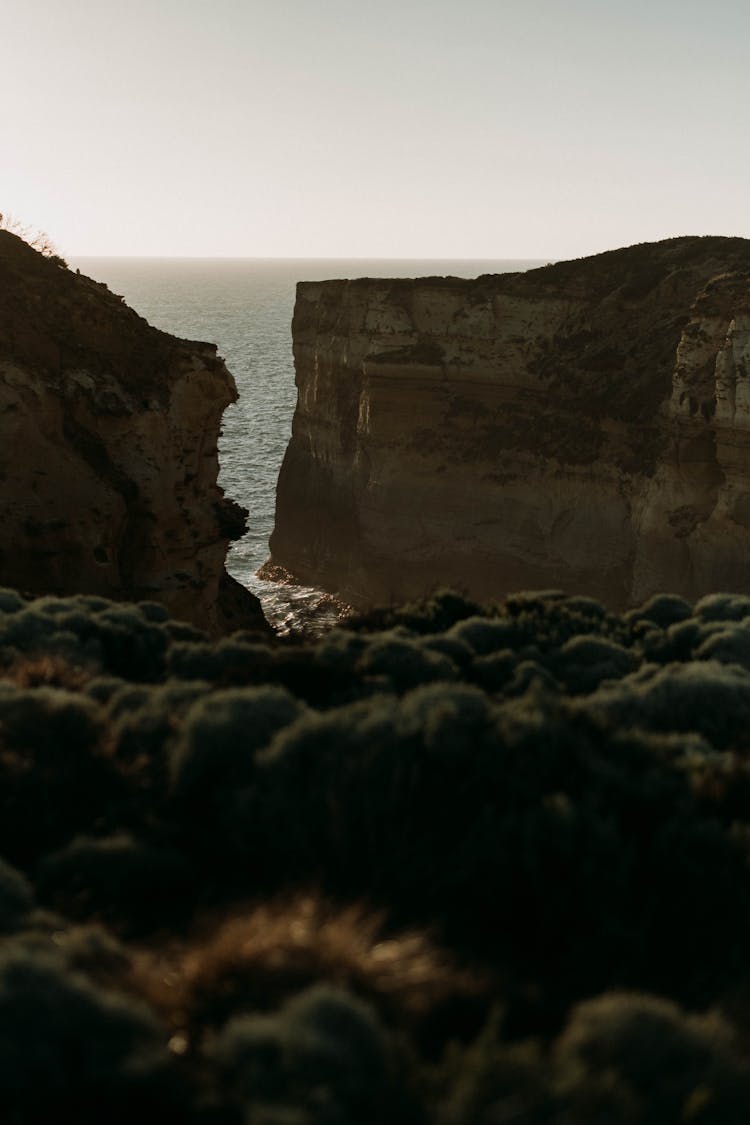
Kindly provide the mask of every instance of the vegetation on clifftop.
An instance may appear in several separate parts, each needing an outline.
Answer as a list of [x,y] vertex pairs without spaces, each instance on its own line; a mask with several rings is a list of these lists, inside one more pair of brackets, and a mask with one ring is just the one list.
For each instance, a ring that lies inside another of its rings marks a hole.
[[667,594],[619,617],[589,598],[548,593],[516,595],[499,606],[478,606],[452,593],[355,620],[312,643],[281,642],[243,632],[215,643],[153,604],[125,605],[93,597],[27,599],[2,589],[0,621],[0,1116],[15,1125],[45,1121],[341,1125],[351,1122],[519,1123],[744,1122],[750,1113],[750,871],[750,597],[717,594],[694,605]]
[[60,255],[56,246],[52,240],[45,232],[23,223],[13,216],[6,212],[0,212],[0,230],[8,232],[25,241],[30,247],[55,264],[63,268],[67,268],[67,261]]

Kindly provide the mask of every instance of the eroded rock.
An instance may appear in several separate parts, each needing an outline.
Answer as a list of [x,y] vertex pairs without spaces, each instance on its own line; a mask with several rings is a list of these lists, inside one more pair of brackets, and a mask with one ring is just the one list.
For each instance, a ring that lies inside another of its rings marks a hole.
[[238,397],[234,381],[212,344],[181,341],[150,326],[103,285],[65,269],[40,255],[11,233],[0,231],[0,583],[32,593],[95,593],[110,597],[161,601],[172,614],[214,632],[265,624],[257,599],[227,575],[224,564],[228,543],[243,534],[246,511],[225,497],[218,485],[217,439],[224,409]]
[[331,281],[299,284],[293,327],[298,400],[291,440],[280,475],[271,562],[360,606],[407,598],[448,582],[480,598],[498,597],[514,589],[551,586],[594,595],[617,607],[634,603],[666,588],[692,599],[717,588],[750,590],[750,240],[688,237],[632,247],[524,273],[461,279]]

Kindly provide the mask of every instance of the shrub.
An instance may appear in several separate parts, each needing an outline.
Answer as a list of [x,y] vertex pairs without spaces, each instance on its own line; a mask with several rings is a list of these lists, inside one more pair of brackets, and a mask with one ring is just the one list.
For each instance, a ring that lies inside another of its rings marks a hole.
[[[186,1015],[197,1036],[205,1026],[218,1027],[240,1012],[275,1009],[300,990],[319,982],[344,986],[373,1005],[386,1025],[414,1035],[421,1046],[434,1053],[443,1047],[448,1039],[476,1034],[487,1014],[487,981],[479,974],[459,969],[447,952],[436,947],[422,931],[387,932],[383,916],[358,906],[338,907],[310,894],[260,906],[247,913],[231,916],[204,940],[191,943],[181,969],[187,987],[168,996],[168,1003]],[[155,973],[164,972],[157,963]]]
[[584,595],[572,595],[561,599],[554,597],[550,599],[553,603],[561,603],[569,614],[591,619],[595,621],[605,621],[607,614],[605,607],[595,599]]
[[[146,620],[154,623],[163,624],[169,621],[169,613],[165,607],[160,603],[149,601],[141,601],[137,603],[137,608]],[[104,606],[99,607],[104,609]]]
[[64,848],[45,857],[37,867],[36,876],[40,899],[71,917],[85,918],[93,915],[116,924],[127,933],[136,934],[169,924],[173,925],[185,915],[190,906],[191,870],[184,856],[173,848],[150,845],[123,834],[101,838],[78,837]]
[[698,663],[669,665],[645,679],[641,676],[626,677],[617,684],[602,688],[589,698],[591,708],[606,716],[608,721],[626,727],[641,727],[663,731],[692,731],[702,734],[716,747],[722,749],[731,745],[742,747],[747,745],[750,720],[750,675],[735,665],[725,665],[712,660]]
[[321,985],[311,988],[289,1001],[275,1016],[241,1016],[230,1022],[214,1044],[211,1055],[220,1072],[222,1085],[227,1085],[249,1119],[257,1120],[264,1107],[284,1107],[289,1117],[322,1125],[348,1125],[353,1122],[405,1121],[389,1055],[389,1045],[372,1009],[343,990]]
[[254,826],[251,849],[263,867],[281,880],[318,879],[339,895],[364,895],[389,906],[395,919],[439,922],[444,939],[504,965],[516,979],[544,980],[550,1006],[564,1006],[579,988],[599,989],[612,980],[663,989],[700,1000],[738,971],[746,934],[750,935],[750,887],[741,848],[708,813],[699,811],[684,772],[672,768],[675,745],[641,733],[613,730],[551,696],[530,695],[494,708],[480,690],[442,684],[416,689],[398,702],[388,696],[303,718],[278,734],[258,759],[258,777],[244,819]]
[[661,1125],[668,1121],[694,1121],[712,1125],[740,1125],[750,1114],[750,1074],[734,1052],[730,1028],[717,1016],[688,1015],[675,1005],[661,999],[644,995],[610,994],[582,1003],[575,1010],[554,1051],[558,1091],[569,1105],[567,1120],[581,1125],[605,1121],[620,1125],[637,1120],[641,1125]]
[[0,619],[0,626],[2,643],[10,648],[23,652],[33,651],[48,643],[59,626],[53,615],[38,612],[33,603],[24,603],[23,607],[14,611]]
[[168,651],[166,672],[170,677],[188,680],[192,679],[213,682],[220,674],[220,665],[216,659],[213,646],[205,640],[180,639],[172,643]]
[[6,674],[6,678],[20,687],[25,688],[44,686],[56,687],[74,691],[80,690],[88,683],[91,674],[88,669],[77,663],[73,663],[58,654],[23,655],[13,661]]
[[617,680],[636,670],[640,659],[630,650],[606,638],[594,635],[580,634],[565,642],[556,657],[551,663],[553,668],[570,692],[574,694],[585,694],[595,690],[604,680]]
[[455,638],[450,638],[442,633],[437,635],[430,635],[420,639],[420,647],[428,651],[438,653],[449,658],[458,669],[464,670],[471,664],[474,653],[470,646]]
[[139,684],[135,685],[126,680],[117,679],[118,689],[112,694],[107,702],[107,713],[111,721],[116,721],[123,716],[127,716],[147,705],[151,697],[151,692],[148,686]]
[[205,643],[207,639],[205,632],[193,625],[186,622],[169,620],[164,625],[164,630],[170,642],[180,642]]
[[[450,589],[437,590],[433,596],[400,606],[372,610],[366,614],[349,620],[348,628],[357,632],[374,633],[400,626],[404,627],[415,633],[423,635],[438,634],[448,629],[457,622],[468,617],[479,615],[483,612],[479,605]],[[485,612],[492,614],[494,609],[490,606]]]
[[0,613],[7,614],[13,614],[19,611],[25,607],[26,603],[19,593],[14,590],[0,587]]
[[532,657],[560,647],[566,641],[579,634],[598,634],[609,637],[615,641],[624,641],[627,635],[621,621],[611,615],[594,599],[579,596],[567,597],[554,590],[540,593],[520,593],[508,598],[505,604],[505,611],[515,630],[515,647],[521,648],[525,645],[532,645],[538,652],[526,654]]
[[451,628],[446,634],[449,639],[456,640],[468,646],[478,655],[485,655],[513,647],[517,640],[517,633],[513,626],[506,620],[502,619],[496,620],[475,616],[464,619]]
[[367,644],[366,638],[345,628],[335,628],[325,635],[316,645],[311,655],[315,663],[320,667],[334,672],[351,671]]
[[235,788],[247,783],[253,776],[255,754],[269,743],[273,734],[295,721],[306,710],[286,690],[276,687],[221,690],[197,700],[186,714],[184,727],[171,755],[172,791],[180,801],[193,797],[200,800],[213,788]]
[[732,628],[724,628],[719,631],[713,632],[700,643],[693,656],[697,660],[715,660],[723,664],[738,664],[750,673],[750,627],[739,625]]
[[268,645],[254,640],[248,640],[231,637],[219,641],[215,648],[215,656],[221,670],[221,682],[228,684],[251,684],[263,682],[271,674],[273,665],[273,654]]
[[84,693],[97,703],[105,705],[122,689],[124,683],[120,678],[111,676],[96,676],[87,683]]
[[96,615],[97,639],[101,647],[105,669],[114,674],[136,681],[154,682],[164,675],[166,662],[167,635],[161,627],[152,623],[139,608],[133,605],[110,606]]
[[82,976],[91,984],[102,987],[107,992],[134,994],[131,956],[127,947],[108,930],[97,924],[76,925],[62,928],[59,920],[48,938],[41,939],[38,934],[26,947],[32,952],[36,951],[60,961],[66,972]]
[[[178,680],[147,688],[125,686],[109,700],[111,746],[118,766],[127,774],[131,785],[149,806],[163,802],[168,787],[169,775],[169,747],[175,739],[190,707],[207,695],[208,685],[202,682],[190,681],[186,683]],[[136,792],[132,800],[133,813],[138,815]]]
[[452,1043],[438,1064],[421,1073],[421,1084],[429,1112],[428,1120],[439,1125],[543,1125],[559,1121],[560,1100],[553,1097],[550,1068],[537,1040],[509,1043],[502,1040],[500,1033],[500,1009],[490,1017],[479,1035],[469,1044]]
[[146,1112],[167,1111],[171,1097],[168,1056],[162,1044],[159,1025],[143,1006],[97,988],[82,977],[67,971],[61,961],[51,956],[10,948],[0,954],[0,1104],[4,1120],[35,1123],[50,1120],[74,1120],[89,1123],[109,1121],[125,1124]]
[[639,647],[645,659],[662,665],[674,662],[685,662],[690,660],[694,650],[708,633],[707,626],[693,617],[684,621],[668,626],[666,630],[654,629],[641,636]]
[[153,623],[146,615],[154,612],[147,606],[145,614],[138,606],[112,602],[94,596],[80,595],[66,598],[44,597],[24,604],[23,608],[0,620],[0,642],[23,653],[54,652],[74,662],[78,661],[105,671],[137,681],[154,681],[163,675],[168,634],[162,625]]
[[380,676],[384,678],[386,687],[402,692],[423,684],[439,680],[456,680],[457,668],[451,659],[444,654],[430,650],[401,636],[384,633],[373,639],[367,646],[358,660],[356,668],[364,676]]
[[32,887],[23,874],[0,859],[0,934],[12,933],[24,924],[34,907],[34,893]]
[[692,616],[692,609],[689,603],[682,598],[676,595],[662,593],[654,595],[639,607],[630,611],[624,615],[624,620],[631,623],[644,622],[649,622],[663,629],[686,620]]
[[560,686],[548,669],[534,660],[523,660],[516,665],[510,680],[504,689],[504,694],[509,697],[522,696],[531,692],[559,692]]
[[[405,696],[400,708],[388,694],[320,715],[311,714],[279,733],[259,759],[259,773],[254,814],[267,842],[284,866],[288,860],[314,870],[326,869],[344,879],[346,887],[370,888],[384,876],[389,882],[399,870],[406,885],[412,886],[416,878],[413,869],[428,865],[430,887],[439,875],[424,850],[430,847],[427,834],[420,839],[420,812],[447,793],[462,792],[475,783],[473,765],[492,722],[485,696],[475,688],[438,684],[421,688]],[[283,814],[283,804],[305,800],[309,811],[303,816]],[[284,823],[284,833],[272,833],[272,823]]]
[[106,814],[109,806],[124,792],[117,771],[102,747],[103,717],[101,709],[85,696],[50,688],[19,690],[8,688],[0,693],[0,738],[3,752],[0,758],[0,780],[3,786],[0,802],[0,853],[23,867],[51,848],[59,847],[75,833],[88,830]]
[[516,653],[509,649],[503,649],[483,656],[477,656],[473,659],[467,672],[467,678],[490,693],[502,692],[513,678],[516,669],[520,661]]
[[181,822],[184,841],[193,854],[205,861],[218,854],[222,857],[222,877],[232,877],[232,868],[225,861],[236,854],[248,857],[247,836],[253,837],[255,830],[254,815],[248,811],[247,791],[254,792],[257,755],[270,741],[274,733],[293,723],[306,709],[283,688],[269,686],[218,691],[196,702],[188,712],[179,735],[169,747],[172,806],[174,814]]
[[750,615],[750,596],[742,594],[720,593],[714,593],[703,597],[695,604],[694,613],[699,620],[706,622],[717,621],[738,621]]

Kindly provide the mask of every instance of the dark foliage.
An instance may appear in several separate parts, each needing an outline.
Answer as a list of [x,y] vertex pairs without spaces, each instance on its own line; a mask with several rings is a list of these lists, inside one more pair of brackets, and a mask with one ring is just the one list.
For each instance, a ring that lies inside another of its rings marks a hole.
[[695,1121],[715,1125],[747,1119],[750,1017],[750,598],[725,593],[705,598],[693,609],[679,597],[661,595],[618,617],[591,599],[542,590],[484,608],[450,592],[357,619],[317,641],[277,641],[242,633],[215,643],[150,603],[117,606],[99,597],[26,599],[0,589],[0,1112],[13,1125],[59,1120],[232,1125],[253,1122],[435,1121],[437,1125]]
[[353,1121],[376,1124],[385,1120],[404,1123],[418,1120],[394,1080],[388,1043],[372,1009],[343,990],[319,985],[301,993],[272,1016],[243,1016],[230,1022],[215,1043],[210,1054],[219,1071],[221,1083],[244,1110],[249,1120],[271,1123],[290,1119],[315,1125],[348,1125]]
[[89,830],[102,821],[107,811],[124,792],[116,770],[103,748],[103,716],[96,704],[82,695],[54,689],[19,690],[10,685],[0,683],[0,854],[23,867],[52,848],[61,846],[76,832]]
[[170,759],[172,791],[177,801],[184,802],[201,801],[215,789],[233,791],[248,783],[254,774],[256,753],[266,746],[275,732],[291,724],[305,709],[284,689],[275,687],[218,691],[198,700],[189,710],[181,736],[174,746]]
[[180,924],[190,909],[191,869],[186,857],[175,849],[145,844],[123,834],[101,838],[78,837],[66,847],[45,857],[37,867],[36,880],[40,900],[72,918],[99,918],[130,934]]
[[558,1091],[570,1105],[570,1121],[582,1124],[605,1122],[622,1125],[635,1120],[648,1125],[661,1125],[668,1121],[695,1121],[707,1125],[739,1125],[750,1116],[750,1070],[739,1060],[730,1028],[717,1016],[690,1016],[671,1003],[649,996],[612,994],[585,1003],[576,1008],[555,1049]]
[[244,837],[245,792],[254,785],[258,752],[266,746],[275,732],[291,724],[306,709],[283,688],[269,686],[243,689],[224,689],[199,699],[188,711],[182,731],[170,748],[170,805],[185,828],[185,846],[199,857],[217,853],[226,859],[238,850],[238,841]]
[[410,638],[394,634],[385,633],[376,637],[364,650],[355,667],[365,677],[377,677],[384,687],[403,692],[420,685],[440,680],[452,681],[457,678],[458,670],[449,656],[418,644]]
[[692,614],[691,606],[683,598],[669,594],[659,594],[653,596],[641,606],[625,614],[625,620],[632,623],[641,622],[648,622],[665,629],[688,619]]
[[142,1005],[96,988],[82,976],[68,970],[60,959],[43,953],[11,950],[0,954],[0,1114],[5,1122],[41,1123],[56,1120],[96,1123],[103,1120],[125,1124],[145,1115],[152,1121],[160,1111],[169,1121],[177,1107],[179,1092],[170,1075],[170,1064],[158,1023]]
[[624,679],[615,685],[601,688],[590,700],[591,708],[605,717],[608,724],[629,728],[643,727],[661,731],[697,732],[705,736],[712,745],[719,749],[750,746],[750,678],[743,668],[711,660],[670,665],[642,676]]
[[58,653],[75,662],[133,680],[154,681],[163,676],[169,632],[157,619],[160,615],[148,602],[139,606],[112,603],[103,598],[84,596],[64,598],[42,597],[33,602],[17,604],[6,592],[0,611],[0,648],[26,654],[42,652]]
[[581,634],[570,639],[561,647],[553,666],[559,677],[571,694],[590,693],[606,680],[618,680],[637,669],[639,662],[637,655],[631,650],[602,637]]
[[34,892],[32,886],[22,873],[16,870],[8,864],[0,860],[0,934],[6,934],[11,933],[21,928],[27,920],[34,907]]
[[727,593],[717,593],[706,596],[697,602],[693,612],[699,620],[706,622],[715,621],[740,621],[750,616],[750,596]]

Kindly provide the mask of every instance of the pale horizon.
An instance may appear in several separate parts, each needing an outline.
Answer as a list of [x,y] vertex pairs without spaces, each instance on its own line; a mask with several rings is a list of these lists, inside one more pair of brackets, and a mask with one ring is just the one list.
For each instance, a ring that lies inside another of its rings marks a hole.
[[524,255],[501,258],[490,256],[464,256],[448,258],[442,255],[424,256],[417,258],[400,255],[284,255],[198,255],[176,254],[169,255],[153,254],[78,254],[70,256],[81,259],[110,258],[114,257],[137,260],[160,259],[198,261],[214,260],[219,261],[323,261],[327,260],[370,261],[443,261],[447,260],[464,261],[498,261],[502,260],[513,261],[519,260],[544,261],[544,257],[534,258]]
[[750,156],[741,135],[741,111],[750,93],[745,51],[750,31],[750,6],[737,0],[719,0],[709,8],[692,0],[569,0],[383,0],[376,13],[342,0],[312,6],[304,0],[284,0],[273,7],[255,0],[135,0],[127,7],[109,0],[29,0],[6,21],[0,43],[0,82],[4,107],[0,210],[46,232],[66,258],[107,257],[398,260],[563,260],[682,235],[750,235]]

